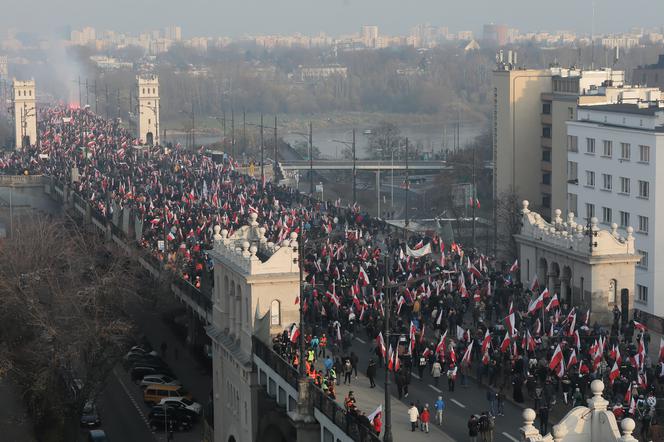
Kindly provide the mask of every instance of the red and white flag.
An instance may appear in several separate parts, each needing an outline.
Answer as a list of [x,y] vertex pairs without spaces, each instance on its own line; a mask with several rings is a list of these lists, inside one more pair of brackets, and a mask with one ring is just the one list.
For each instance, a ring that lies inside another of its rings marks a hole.
[[615,361],[609,375],[610,384],[612,385],[617,378],[619,377],[620,373],[618,365]]
[[462,359],[462,364],[464,364],[469,365],[471,361],[472,349],[474,341],[471,341],[471,342],[467,349],[466,350]]
[[436,347],[435,352],[437,355],[443,353],[444,353],[445,347],[445,340],[447,332],[447,329],[444,334],[441,337],[439,342]]
[[380,349],[381,355],[381,356],[384,360],[386,356],[386,349],[384,339],[381,331],[378,336],[376,338],[376,344],[379,349]]
[[641,331],[645,331],[647,328],[645,325],[639,322],[634,320],[633,323],[635,328],[641,330]]
[[558,344],[555,350],[549,365],[549,369],[554,370],[557,366],[559,364],[560,364],[563,358],[563,354],[561,349],[560,344]]
[[538,310],[543,307],[543,302],[544,298],[543,293],[538,296],[534,297],[530,302],[528,308],[528,314],[532,314],[536,312]]
[[530,291],[534,293],[534,292],[540,288],[538,279],[537,274],[535,274],[530,286]]
[[482,352],[483,354],[487,352],[491,345],[491,336],[487,328],[484,338],[482,342]]
[[659,357],[659,362],[664,362],[664,338],[663,336],[660,340]]
[[552,309],[557,307],[560,305],[557,294],[553,294],[555,295],[551,298],[551,300],[548,304],[545,309],[546,312],[548,312]]
[[292,343],[296,343],[300,335],[300,331],[297,325],[293,325],[293,326],[291,329],[289,338]]
[[517,258],[512,265],[509,270],[510,273],[514,273],[515,272],[519,269],[518,260]]
[[506,334],[501,344],[500,350],[504,353],[509,349],[510,344],[510,340],[509,333],[506,332]]

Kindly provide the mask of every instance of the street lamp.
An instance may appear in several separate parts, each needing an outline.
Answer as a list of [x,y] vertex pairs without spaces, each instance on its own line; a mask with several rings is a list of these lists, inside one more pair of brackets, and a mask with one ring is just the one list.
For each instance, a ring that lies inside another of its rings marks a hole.
[[[235,160],[235,141],[234,118],[234,111],[235,110],[231,109],[231,115],[230,119],[231,127],[231,157]],[[223,132],[223,139],[225,145],[226,131],[226,125],[228,121],[226,116],[226,112],[224,110],[222,117],[213,116],[209,118],[213,118],[222,124]]]
[[357,200],[356,195],[356,131],[353,127],[352,134],[352,140],[351,142],[340,140],[332,140],[333,142],[342,144],[352,149],[352,153],[353,166],[352,173],[352,177],[353,203],[355,204]]
[[191,117],[192,124],[191,137],[191,145],[192,151],[195,150],[195,118],[194,105],[193,100],[191,106],[191,111],[181,110],[180,109],[180,113],[182,113]]
[[310,188],[309,192],[310,196],[314,194],[314,185],[313,181],[314,177],[313,172],[313,146],[312,127],[312,123],[310,120],[309,125],[309,130],[308,134],[300,132],[290,132],[290,133],[304,137],[308,139],[309,153],[309,170]]

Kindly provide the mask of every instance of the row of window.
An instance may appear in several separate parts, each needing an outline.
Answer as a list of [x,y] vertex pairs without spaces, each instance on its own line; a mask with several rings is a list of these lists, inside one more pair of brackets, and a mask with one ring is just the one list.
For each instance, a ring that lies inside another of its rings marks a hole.
[[[637,231],[646,235],[649,231],[649,218],[646,216],[638,215],[638,222]],[[619,211],[618,225],[622,228],[630,227],[631,216],[630,212],[623,211]],[[611,224],[614,222],[613,209],[608,207],[602,207],[602,215],[601,222],[607,224]],[[586,203],[586,217],[589,219],[596,216],[595,208],[595,204],[591,203]]]
[[648,301],[648,287],[643,285],[637,284],[637,300],[642,303],[647,303]]
[[[622,142],[620,144],[620,154],[619,159],[623,161],[630,161],[632,152],[631,144]],[[601,155],[604,157],[613,158],[613,141],[609,140],[602,140],[602,150]],[[639,145],[639,162],[648,163],[650,162],[650,146],[644,145]],[[578,152],[578,136],[568,135],[568,150],[572,152]],[[593,155],[596,153],[596,139],[592,138],[586,138],[586,153]]]
[[[21,89],[17,90],[17,96],[30,96],[31,98],[32,94],[32,90],[30,89],[26,91],[22,91],[20,90]],[[23,94],[21,93],[23,92]]]
[[[619,177],[619,193],[627,195],[631,195],[631,178],[625,177]],[[637,180],[638,186],[638,197],[644,199],[649,199],[649,182],[644,180]],[[610,174],[602,173],[601,190],[610,192],[613,191],[613,176]],[[568,180],[578,183],[578,163],[570,161],[568,165]],[[586,175],[585,186],[594,188],[596,185],[596,175],[595,171],[585,170]]]
[[[142,89],[142,94],[146,94],[146,89],[144,86]],[[156,94],[156,88],[152,88],[151,93]],[[150,93],[150,90],[151,88],[147,88],[147,93]]]

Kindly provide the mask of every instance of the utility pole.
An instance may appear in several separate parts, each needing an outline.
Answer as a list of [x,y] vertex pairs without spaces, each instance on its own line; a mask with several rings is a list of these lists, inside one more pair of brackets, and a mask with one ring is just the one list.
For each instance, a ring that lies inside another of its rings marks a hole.
[[313,142],[312,127],[312,123],[310,120],[309,125],[309,168],[310,190],[310,196],[313,196],[314,192],[313,161]]
[[476,149],[475,144],[473,144],[472,151],[472,200],[471,202],[472,206],[471,210],[472,216],[472,247],[476,249],[476,211],[475,213],[477,199],[476,190]]
[[86,99],[86,106],[89,106],[89,90],[88,79],[85,80]]
[[94,85],[94,91],[95,109],[95,114],[98,115],[98,105],[97,86],[97,81],[95,78]]
[[[389,348],[390,342],[390,324],[391,302],[389,283],[389,274],[391,270],[389,255],[385,255],[384,261],[385,269],[384,282],[385,286],[384,301],[384,333],[386,349]],[[389,361],[386,360],[386,355],[382,353],[381,357],[383,358],[385,363],[384,378],[385,410],[385,429],[383,441],[387,442],[392,442],[391,415],[391,396],[389,387],[390,383],[389,376],[389,371],[387,368]]]
[[78,78],[78,87],[79,103],[79,107],[82,107],[82,97],[81,82],[80,75]]
[[352,179],[353,191],[353,203],[357,203],[356,192],[356,132],[355,127],[352,131],[352,149],[353,167],[352,171],[353,175]]
[[404,226],[407,228],[409,225],[409,209],[408,205],[409,201],[408,195],[409,197],[409,139],[406,137],[405,154],[406,175],[405,182],[405,221]]
[[107,121],[109,118],[109,99],[108,84],[105,84],[105,117]]
[[192,141],[192,151],[196,150],[195,149],[195,122],[194,103],[192,99],[191,111],[192,121],[192,131],[191,135]]
[[119,89],[117,89],[116,94],[117,100],[116,98],[117,104],[117,118],[120,118],[120,93]]
[[246,112],[247,111],[243,110],[243,151],[246,155],[247,147],[246,128]]
[[260,117],[260,144],[261,154],[260,152],[261,160],[261,189],[264,190],[265,175],[264,174],[264,132],[263,119],[263,115],[261,112]]
[[278,142],[277,121],[277,117],[275,114],[274,119],[274,152],[273,179],[276,184],[278,180]]
[[236,159],[235,156],[235,138],[234,117],[234,110],[235,109],[231,108],[231,156],[235,162]]

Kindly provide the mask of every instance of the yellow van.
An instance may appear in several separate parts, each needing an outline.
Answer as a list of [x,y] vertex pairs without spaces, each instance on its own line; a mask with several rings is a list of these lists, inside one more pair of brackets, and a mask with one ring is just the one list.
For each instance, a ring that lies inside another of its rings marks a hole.
[[147,386],[144,391],[144,402],[148,404],[158,404],[162,399],[172,397],[184,397],[191,400],[193,396],[181,386],[177,385],[165,385],[153,384]]

